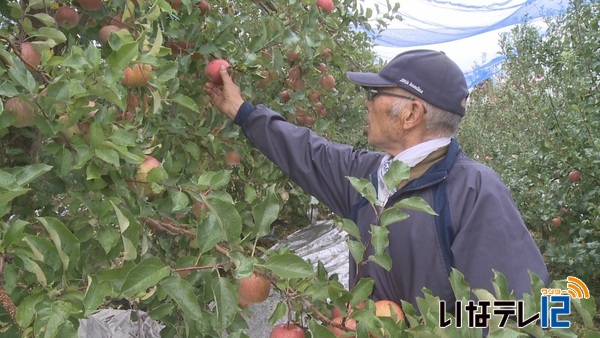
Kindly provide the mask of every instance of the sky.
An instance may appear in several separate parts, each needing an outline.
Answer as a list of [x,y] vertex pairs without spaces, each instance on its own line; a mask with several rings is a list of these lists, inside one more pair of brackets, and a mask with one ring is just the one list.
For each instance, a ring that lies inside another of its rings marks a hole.
[[[543,31],[544,27],[543,18],[563,12],[568,4],[568,0],[454,0],[389,0],[400,3],[400,12],[404,20],[392,22],[382,36],[377,38],[374,50],[381,58],[388,60],[405,50],[423,48],[443,51],[458,64],[465,73],[472,71],[475,65],[481,65],[499,56],[500,48],[498,43],[501,33],[507,32],[527,16],[528,22],[534,24]],[[379,5],[381,9],[386,8],[385,0],[364,0],[365,7]]]

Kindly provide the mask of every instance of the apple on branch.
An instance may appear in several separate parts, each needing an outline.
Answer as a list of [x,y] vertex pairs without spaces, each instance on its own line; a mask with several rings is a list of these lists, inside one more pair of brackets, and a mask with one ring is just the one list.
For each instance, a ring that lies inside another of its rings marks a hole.
[[125,68],[124,73],[124,77],[122,81],[124,86],[129,87],[142,87],[147,85],[149,81],[150,77],[150,73],[152,70],[152,66],[148,64],[135,64],[135,65]]
[[250,277],[241,279],[238,280],[238,298],[240,302],[251,303],[258,303],[262,302],[268,298],[270,292],[271,286],[270,281],[263,277],[256,275],[254,272]]
[[209,62],[205,69],[205,73],[211,82],[217,85],[222,85],[223,83],[222,79],[219,72],[219,71],[222,65],[226,68],[230,66],[229,62],[226,61],[222,59],[216,59],[210,62]]
[[79,15],[76,9],[70,6],[60,6],[55,13],[55,20],[60,27],[67,29],[71,29],[77,26],[79,19]]
[[120,29],[122,29],[115,25],[106,25],[101,28],[99,32],[99,38],[98,38],[101,44],[105,45],[108,41],[108,39],[111,33],[119,31]]
[[574,170],[574,171],[569,172],[568,177],[568,181],[571,183],[576,183],[580,181],[580,173],[578,170]]
[[332,12],[334,8],[334,5],[333,0],[317,0],[316,6],[317,5],[324,13],[328,14]]
[[21,57],[26,63],[27,68],[33,67],[33,69],[37,69],[41,63],[41,55],[35,48],[31,42],[22,42],[20,48]]
[[270,334],[269,338],[304,338],[305,334],[304,329],[296,324],[292,323],[285,323],[274,326]]
[[335,81],[334,77],[330,74],[327,74],[322,77],[320,81],[321,86],[326,90],[330,90],[334,88],[335,86]]
[[12,114],[15,118],[14,127],[19,128],[27,127],[35,125],[35,116],[34,107],[30,103],[23,99],[19,97],[14,97],[7,100],[4,104],[4,110]]

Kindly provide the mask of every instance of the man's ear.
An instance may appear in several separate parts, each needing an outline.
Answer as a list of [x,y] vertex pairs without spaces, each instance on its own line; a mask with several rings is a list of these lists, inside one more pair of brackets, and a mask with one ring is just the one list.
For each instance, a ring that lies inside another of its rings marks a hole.
[[405,114],[403,114],[403,125],[405,129],[410,129],[414,127],[419,125],[424,120],[425,108],[422,102],[417,100],[410,101],[409,109],[405,109]]

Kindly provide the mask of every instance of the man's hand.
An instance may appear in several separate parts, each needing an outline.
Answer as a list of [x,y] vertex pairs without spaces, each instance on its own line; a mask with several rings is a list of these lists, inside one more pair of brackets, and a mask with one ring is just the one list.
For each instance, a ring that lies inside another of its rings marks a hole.
[[242,98],[240,89],[232,80],[225,67],[222,66],[219,70],[219,73],[223,81],[223,86],[219,86],[208,81],[205,85],[205,89],[207,93],[211,98],[219,110],[229,118],[233,120],[235,118],[240,107],[244,102]]

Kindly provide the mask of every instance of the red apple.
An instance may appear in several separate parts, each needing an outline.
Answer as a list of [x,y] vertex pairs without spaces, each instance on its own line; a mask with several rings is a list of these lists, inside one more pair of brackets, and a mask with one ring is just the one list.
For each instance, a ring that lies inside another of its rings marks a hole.
[[305,333],[301,326],[291,323],[286,323],[284,324],[280,324],[275,326],[271,332],[269,338],[305,338]]
[[327,65],[324,63],[320,63],[318,67],[316,67],[317,71],[322,72],[320,73],[325,73],[327,68]]
[[313,102],[314,102],[318,101],[319,97],[319,94],[317,92],[313,91],[311,91],[308,96],[309,100]]
[[317,0],[317,4],[316,2],[317,7],[321,8],[322,11],[328,14],[332,12],[334,8],[334,4],[332,0]]
[[136,181],[143,182],[147,182],[147,176],[151,169],[158,167],[161,165],[159,161],[155,158],[151,156],[145,156],[145,160],[140,165],[137,172],[135,177]]
[[168,0],[169,3],[173,9],[173,10],[178,11],[182,1],[180,0]]
[[326,90],[330,90],[334,88],[335,86],[335,81],[334,77],[330,74],[323,76],[320,81],[321,86]]
[[289,71],[288,77],[291,79],[296,79],[300,78],[301,74],[301,70],[297,67],[292,67]]
[[572,171],[568,174],[568,181],[571,183],[575,183],[580,181],[580,172],[576,170]]
[[102,9],[103,1],[101,0],[76,0],[76,1],[84,10],[93,11],[99,10],[101,7]]
[[[337,337],[347,336],[348,331],[342,329],[332,325],[328,325],[328,329]],[[356,320],[352,318],[347,318],[344,327],[348,329],[349,330],[356,330]],[[341,325],[344,318],[345,317],[339,316],[332,319],[333,323]]]
[[34,107],[30,103],[19,97],[14,97],[7,100],[4,104],[4,110],[10,113],[14,116],[16,120],[13,126],[17,128],[20,128],[32,126],[35,124],[35,116]]
[[321,57],[326,60],[330,58],[332,52],[330,48],[324,48],[321,53]]
[[207,75],[211,82],[217,85],[222,85],[223,83],[222,79],[219,72],[219,71],[222,65],[226,68],[230,66],[229,62],[226,61],[222,59],[216,59],[210,62],[209,62],[205,69],[205,74]]
[[70,6],[60,6],[55,13],[55,19],[58,25],[63,28],[67,29],[71,29],[76,27],[79,21],[79,15],[76,9]]
[[315,121],[314,117],[310,116],[305,116],[303,120],[303,125],[309,127],[313,126]]
[[204,15],[207,14],[210,10],[210,4],[205,0],[203,0],[196,4],[196,6],[200,9],[200,13]]
[[115,25],[106,25],[101,28],[99,32],[99,40],[103,45],[106,44],[111,33],[119,31],[120,29],[122,29]]
[[152,70],[152,66],[148,64],[135,64],[135,65],[128,67],[124,70],[124,77],[122,81],[124,86],[129,87],[142,87],[147,85],[150,78],[150,73]]
[[234,150],[231,150],[227,152],[226,157],[226,163],[231,166],[234,166],[239,164],[241,160],[240,156],[238,152]]
[[291,86],[293,90],[300,91],[304,90],[306,88],[306,84],[304,80],[299,78],[292,81]]
[[291,52],[293,53],[288,53],[287,56],[288,61],[293,62],[299,59],[300,56],[299,53],[295,53]]
[[270,281],[263,277],[257,275],[253,273],[250,277],[241,279],[238,280],[238,298],[247,303],[258,303],[262,302],[268,298],[270,292],[271,286]]
[[290,93],[286,90],[280,93],[280,99],[282,103],[287,103],[291,98],[291,97]]
[[26,62],[26,66],[29,68],[30,66],[37,70],[41,62],[41,54],[36,50],[31,42],[23,42],[20,47],[21,49],[21,55],[22,59]]
[[551,222],[554,226],[559,227],[562,225],[562,221],[560,217],[555,217],[551,219]]

